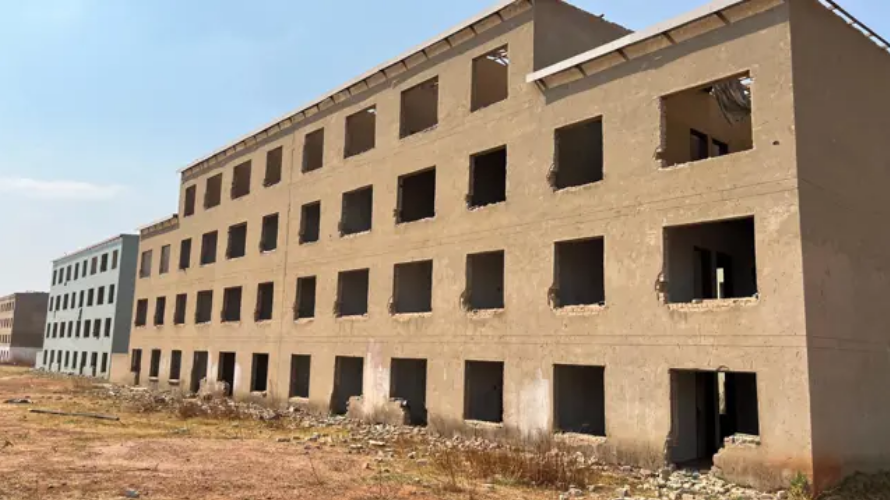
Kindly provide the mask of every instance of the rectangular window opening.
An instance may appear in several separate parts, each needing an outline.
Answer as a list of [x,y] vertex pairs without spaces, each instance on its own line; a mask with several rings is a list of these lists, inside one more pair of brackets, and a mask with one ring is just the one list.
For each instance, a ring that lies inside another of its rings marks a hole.
[[206,181],[204,197],[204,208],[207,209],[220,205],[221,201],[222,177],[222,173],[221,173],[208,178]]
[[204,291],[198,291],[196,299],[195,323],[198,324],[210,323],[212,318],[213,290],[206,290]]
[[340,232],[341,236],[366,232],[372,230],[373,202],[373,190],[372,186],[368,186],[350,192],[344,193],[342,197],[342,209],[340,225]]
[[412,425],[423,426],[427,424],[426,392],[427,388],[426,380],[427,376],[427,359],[419,359],[393,358],[391,362],[390,383],[390,398],[402,401],[404,410],[406,414],[406,423]]
[[438,76],[428,80],[402,92],[401,97],[400,137],[403,138],[435,127],[438,123],[438,105],[439,89]]
[[255,321],[264,321],[271,320],[273,316],[274,288],[274,283],[270,282],[259,284],[257,290],[257,300],[254,317]]
[[316,276],[310,277],[302,277],[297,279],[296,301],[295,314],[295,319],[308,318],[315,318],[316,288]]
[[311,357],[308,355],[291,355],[290,376],[289,397],[309,398],[310,379]]
[[251,392],[264,392],[267,390],[268,382],[268,375],[269,355],[266,353],[254,353],[252,358],[251,381]]
[[189,269],[190,265],[191,248],[192,244],[191,238],[182,240],[180,245],[179,262],[179,270],[185,270]]
[[[306,204],[301,207],[301,215],[299,239],[299,243],[303,244],[315,242],[319,240],[320,232],[320,219],[321,201]],[[345,203],[345,195],[344,197],[344,205]]]
[[283,154],[283,147],[277,147],[267,152],[266,157],[266,168],[263,183],[263,187],[269,187],[278,184],[281,180],[282,176]]
[[[140,326],[145,326],[147,322],[148,303],[148,299],[138,299],[136,306],[136,310],[134,326]],[[85,327],[85,337],[89,332],[89,328]],[[90,320],[86,320],[87,322]]]
[[303,173],[314,171],[322,168],[324,159],[324,129],[322,128],[306,135],[304,140],[302,170]]
[[504,46],[473,60],[472,67],[472,80],[471,111],[475,111],[507,99],[509,91],[509,68],[510,62],[507,47]]
[[230,191],[231,199],[237,199],[249,194],[251,188],[250,184],[251,176],[251,162],[247,161],[238,165],[233,168],[232,182]]
[[577,433],[598,436],[605,436],[605,417],[604,368],[598,366],[554,365],[554,397],[553,406],[555,430],[560,432]]
[[224,289],[223,295],[223,306],[221,316],[222,322],[239,322],[241,319],[242,287],[232,287]]
[[344,271],[339,273],[338,278],[338,289],[336,307],[336,315],[339,317],[356,316],[366,315],[368,311],[369,271],[367,268],[360,270]]
[[185,189],[184,193],[183,210],[183,216],[188,217],[194,215],[195,211],[196,195],[196,185],[191,185]]
[[200,261],[201,265],[208,265],[216,262],[217,251],[218,233],[217,231],[202,234],[202,240],[201,257]]
[[345,415],[348,409],[349,399],[353,397],[362,396],[363,392],[363,373],[364,359],[361,357],[354,357],[336,356],[335,361],[334,386],[331,401],[331,412],[336,415]]
[[262,220],[261,236],[260,241],[260,252],[269,252],[277,249],[278,243],[279,221],[279,213],[264,216]]
[[177,294],[175,299],[174,318],[174,324],[177,325],[185,324],[187,311],[187,294],[183,293],[181,294]]
[[589,184],[603,180],[604,175],[603,130],[602,118],[597,118],[559,128],[555,132],[555,154],[554,165],[549,177],[552,187],[557,190]]
[[225,383],[225,392],[226,396],[232,396],[234,391],[236,364],[236,353],[232,352],[220,352],[217,373],[217,380]]
[[104,337],[109,338],[107,337],[111,337],[112,331],[112,320],[111,318],[107,318],[105,319],[104,328]]
[[755,234],[754,217],[743,218],[665,228],[665,278],[667,282],[667,301],[671,303],[686,303],[707,300],[755,297],[758,291],[756,273]]
[[371,106],[346,118],[345,144],[344,157],[346,158],[360,154],[369,151],[375,147],[376,141],[376,106]]
[[171,353],[170,369],[169,374],[169,381],[177,381],[180,379],[181,365],[182,352],[179,350],[173,350]]
[[152,263],[152,250],[147,250],[142,252],[140,264],[140,269],[139,274],[140,278],[149,277],[151,273]]
[[464,403],[464,419],[497,423],[503,422],[504,362],[479,361],[465,361]]
[[[108,269],[108,255],[109,254],[105,253],[101,255],[100,262],[100,272],[106,272]],[[71,274],[71,270],[70,265],[67,270],[67,274],[66,281],[70,280]]]
[[396,314],[411,313],[432,312],[432,306],[433,260],[396,264],[394,268],[393,301],[393,308],[392,313]]
[[152,349],[150,356],[150,365],[149,378],[158,378],[160,370],[160,366],[161,350],[157,349]]
[[505,263],[504,250],[467,255],[466,276],[467,287],[464,296],[465,308],[471,311],[499,309],[504,309],[504,273]]
[[468,208],[477,208],[506,201],[507,151],[505,146],[491,151],[477,154],[471,157],[469,194],[467,198]]
[[559,308],[571,306],[601,305],[605,303],[604,268],[604,238],[590,238],[579,240],[556,242],[555,247],[554,272],[554,284],[551,290],[551,300],[554,307]]
[[169,272],[170,258],[171,249],[170,245],[164,245],[161,249],[160,261],[159,274],[165,274]]
[[398,193],[396,215],[398,223],[405,223],[435,217],[436,169],[435,167],[404,175],[398,178]]
[[659,155],[664,168],[753,149],[752,96],[750,75],[746,73],[740,76],[731,77],[679,92],[662,98],[662,143]]
[[228,239],[226,253],[226,259],[232,259],[244,257],[246,253],[247,223],[245,222],[239,224],[230,226],[228,229]]
[[166,301],[166,297],[157,297],[156,302],[154,320],[154,325],[159,326],[164,324],[165,317]]

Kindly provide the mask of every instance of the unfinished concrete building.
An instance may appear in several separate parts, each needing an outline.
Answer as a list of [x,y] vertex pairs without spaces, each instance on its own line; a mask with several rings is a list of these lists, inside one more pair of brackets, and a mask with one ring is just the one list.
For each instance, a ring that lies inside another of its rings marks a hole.
[[500,4],[350,82],[310,104],[182,169],[179,213],[141,230],[140,252],[171,255],[168,273],[152,267],[138,278],[131,357],[119,379],[196,391],[202,379],[223,380],[236,397],[252,393],[328,411],[454,429],[528,436],[548,434],[612,461],[649,466],[716,464],[729,479],[764,487],[781,486],[799,471],[825,486],[852,472],[890,467],[890,401],[884,390],[890,371],[887,353],[888,233],[882,230],[882,198],[890,173],[882,140],[890,128],[886,106],[890,59],[881,39],[828,0],[722,0],[636,33],[556,0],[517,0]]
[[43,327],[46,315],[48,294],[44,292],[23,292],[0,297],[0,363],[33,366],[37,358],[37,354],[43,344]]

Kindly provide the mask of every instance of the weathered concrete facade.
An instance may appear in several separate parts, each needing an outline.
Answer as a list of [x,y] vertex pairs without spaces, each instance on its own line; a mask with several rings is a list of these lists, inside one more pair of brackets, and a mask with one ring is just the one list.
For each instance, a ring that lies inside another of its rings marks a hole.
[[[857,189],[877,190],[883,175],[879,139],[851,153],[862,119],[874,135],[888,130],[879,89],[889,81],[890,56],[815,0],[722,0],[654,32],[637,35],[555,0],[519,1],[500,5],[451,33],[365,75],[320,101],[183,169],[179,215],[142,229],[140,252],[172,252],[170,273],[153,270],[138,281],[129,373],[119,378],[195,390],[203,377],[233,382],[235,396],[253,393],[377,419],[393,414],[392,398],[408,401],[404,419],[445,428],[466,426],[531,436],[558,431],[560,439],[596,450],[604,459],[650,466],[711,460],[733,479],[766,487],[780,486],[799,470],[825,485],[852,471],[888,467],[890,443],[870,436],[890,412],[879,387],[889,369],[882,307],[871,299],[887,289],[879,256],[890,247],[874,230],[880,197],[860,197]],[[483,58],[505,67],[506,89],[478,85],[480,76],[501,74]],[[847,107],[850,91],[870,96],[860,107]],[[821,63],[827,50],[837,70],[826,76]],[[829,109],[844,122],[828,125],[823,115]],[[863,404],[869,415],[851,426]]]
[[139,242],[137,235],[122,234],[57,259],[53,263],[52,283],[43,334],[44,346],[37,359],[37,367],[49,371],[109,378],[114,353],[127,353],[132,313],[137,254]]
[[11,294],[0,298],[0,362],[29,365],[33,366],[37,358],[37,354],[43,343],[43,326],[45,321],[48,295],[44,292],[26,292]]

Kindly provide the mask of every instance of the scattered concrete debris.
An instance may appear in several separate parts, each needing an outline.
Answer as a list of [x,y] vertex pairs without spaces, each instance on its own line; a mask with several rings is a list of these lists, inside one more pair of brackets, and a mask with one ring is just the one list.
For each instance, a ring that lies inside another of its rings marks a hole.
[[32,404],[32,399],[31,401],[30,397],[26,396],[27,397],[9,399],[4,402],[7,404]]
[[97,414],[93,413],[72,412],[68,412],[56,410],[42,409],[31,409],[30,413],[44,414],[62,416],[69,416],[89,418],[114,421],[120,421],[119,417],[112,415]]

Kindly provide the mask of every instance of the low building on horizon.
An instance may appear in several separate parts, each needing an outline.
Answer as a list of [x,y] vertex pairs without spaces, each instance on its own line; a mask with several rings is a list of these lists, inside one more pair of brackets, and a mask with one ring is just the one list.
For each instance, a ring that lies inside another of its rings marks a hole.
[[46,319],[47,305],[49,293],[44,292],[29,291],[0,296],[0,363],[33,366],[43,345],[43,326]]

